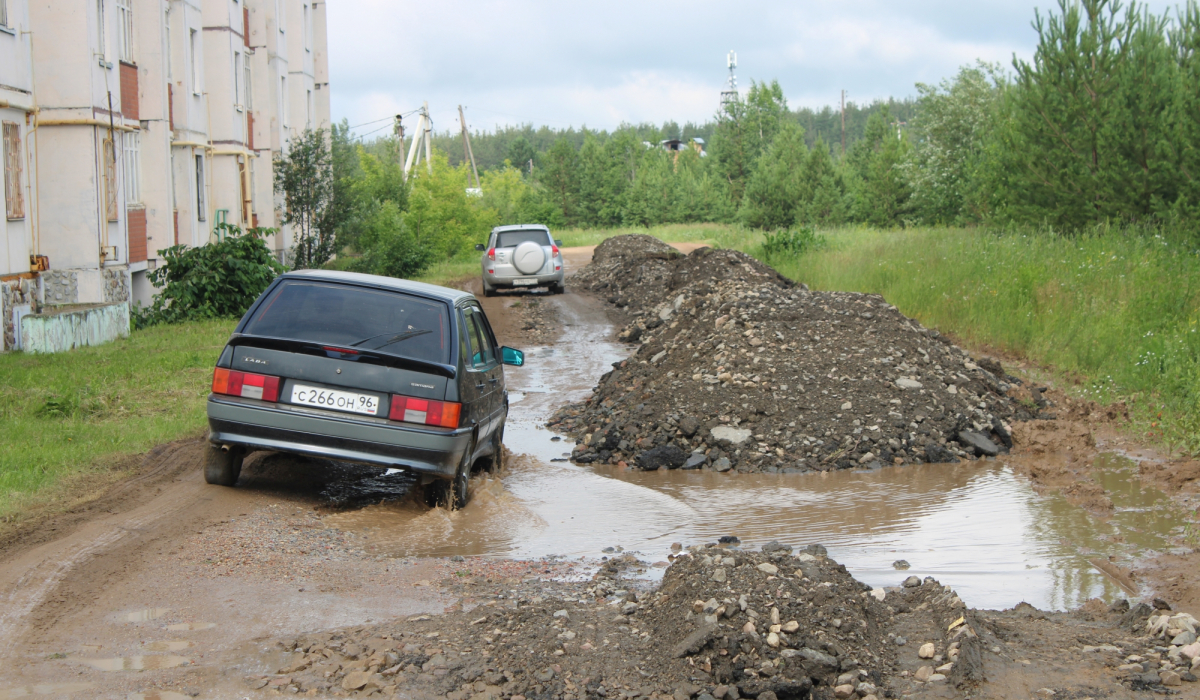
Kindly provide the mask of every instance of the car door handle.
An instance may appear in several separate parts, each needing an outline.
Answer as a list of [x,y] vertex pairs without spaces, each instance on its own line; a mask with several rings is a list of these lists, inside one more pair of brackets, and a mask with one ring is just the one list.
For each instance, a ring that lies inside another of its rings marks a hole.
[[487,381],[490,383],[494,385],[498,383],[498,378],[491,378]]
[[485,388],[485,384],[481,382],[475,385],[477,389],[481,389]]

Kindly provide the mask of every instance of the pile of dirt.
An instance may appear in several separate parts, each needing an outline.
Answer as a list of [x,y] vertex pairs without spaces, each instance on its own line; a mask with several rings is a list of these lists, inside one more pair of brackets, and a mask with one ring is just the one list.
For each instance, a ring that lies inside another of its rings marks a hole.
[[1002,695],[1007,674],[1064,692],[1060,697],[1107,696],[1126,690],[1168,691],[1171,686],[1195,681],[1197,649],[1180,644],[1195,625],[1190,616],[1159,612],[1144,604],[1105,606],[1096,599],[1076,613],[1043,613],[1025,604],[999,612],[969,610],[955,592],[932,579],[909,576],[900,586],[873,589],[853,578],[817,544],[793,555],[791,547],[772,542],[756,553],[716,543],[695,547],[676,557],[657,590],[639,592],[618,577],[630,554],[611,561],[589,582],[554,582],[547,596],[546,581],[501,582],[488,578],[485,587],[504,591],[485,603],[438,615],[417,615],[406,620],[310,634],[284,640],[249,666],[278,665],[276,674],[246,676],[249,687],[315,695],[463,700],[739,700],[788,700],[903,697],[943,684],[971,693],[989,681]]
[[686,256],[654,237],[642,234],[634,234],[606,239],[595,250],[590,264],[571,277],[571,285],[601,296],[615,306],[632,313],[644,312],[659,305],[675,290],[690,286],[696,287],[694,293],[705,293],[722,280],[730,279],[773,284],[785,289],[793,287],[793,283],[768,266],[738,251],[701,248]]
[[[953,462],[1007,451],[1012,445],[1010,421],[1054,417],[1042,411],[1050,405],[1040,389],[1025,390],[993,360],[975,360],[940,334],[908,318],[878,295],[813,291],[792,284],[770,268],[737,251],[701,248],[686,256],[665,254],[641,236],[631,244],[617,237],[596,248],[600,264],[593,263],[572,278],[572,284],[607,294],[611,303],[627,306],[633,319],[619,337],[641,344],[636,353],[603,376],[588,401],[558,410],[548,425],[578,438],[573,457],[578,463],[630,463],[644,469],[673,468],[779,472],[796,472],[922,462]],[[1009,394],[1026,391],[1023,402]]]
[[742,697],[785,700],[832,696],[834,687],[868,698],[885,685],[893,667],[895,645],[886,635],[894,613],[877,598],[887,595],[855,580],[817,544],[795,557],[788,546],[771,543],[759,554],[715,544],[695,547],[675,559],[658,591],[639,593],[612,577],[621,559],[600,570],[592,582],[559,585],[561,598],[544,598],[519,592],[495,605],[435,617],[422,615],[400,622],[308,635],[280,643],[289,654],[276,675],[247,677],[250,687],[296,687],[296,691],[441,697],[451,700],[515,698],[626,698],[732,700]]

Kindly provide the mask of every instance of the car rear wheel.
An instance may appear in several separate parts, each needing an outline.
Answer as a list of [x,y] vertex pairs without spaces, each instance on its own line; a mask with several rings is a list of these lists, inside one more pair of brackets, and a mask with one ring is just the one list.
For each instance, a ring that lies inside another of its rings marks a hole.
[[551,285],[549,289],[552,294],[561,294],[565,293],[565,283],[560,283]]
[[463,457],[463,461],[459,466],[453,479],[438,479],[425,485],[424,496],[427,505],[434,507],[444,506],[449,510],[457,510],[465,506],[468,500],[469,492],[469,481],[474,443],[468,445]]
[[494,297],[497,293],[496,288],[491,285],[485,280],[483,282],[483,292],[485,297]]
[[205,457],[204,473],[206,482],[210,484],[226,486],[234,486],[239,479],[245,453],[241,447],[228,447],[209,445]]

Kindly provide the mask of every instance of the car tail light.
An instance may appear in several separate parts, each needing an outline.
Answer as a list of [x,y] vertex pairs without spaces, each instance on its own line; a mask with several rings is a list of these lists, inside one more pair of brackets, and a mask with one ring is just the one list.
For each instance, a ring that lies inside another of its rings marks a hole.
[[558,256],[560,253],[559,249],[556,245],[552,245],[552,252],[553,256]]
[[496,258],[495,252],[495,248],[493,247],[487,251],[487,256],[489,259],[494,261]]
[[213,375],[212,388],[212,393],[274,402],[278,401],[280,381],[279,377],[216,368]]
[[452,428],[457,428],[459,423],[461,404],[457,403],[393,395],[390,409],[389,418],[393,420]]

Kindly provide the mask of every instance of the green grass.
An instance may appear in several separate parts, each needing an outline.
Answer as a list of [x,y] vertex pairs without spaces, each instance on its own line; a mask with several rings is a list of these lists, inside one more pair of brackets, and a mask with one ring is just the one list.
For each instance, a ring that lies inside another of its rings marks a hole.
[[[1105,402],[1127,400],[1137,421],[1136,429],[1154,439],[1195,454],[1200,448],[1200,259],[1195,242],[1183,236],[1109,229],[1068,237],[1044,233],[1001,232],[977,229],[918,228],[892,231],[850,228],[821,231],[825,245],[819,250],[767,260],[783,274],[816,289],[880,293],[905,314],[971,344],[1021,356],[1049,371],[1058,384],[1079,396]],[[613,234],[648,233],[670,242],[701,241],[763,257],[762,234],[734,226],[681,225],[650,228],[558,232],[567,245],[593,245]]]
[[185,323],[136,331],[129,337],[109,344],[50,355],[15,353],[0,355],[0,415],[5,430],[0,431],[0,518],[7,519],[32,505],[53,497],[56,487],[75,476],[112,470],[123,457],[143,452],[156,445],[198,432],[205,427],[205,401],[215,360],[236,323],[230,320]]
[[418,281],[444,286],[448,286],[465,278],[480,275],[480,253],[472,251],[432,265],[415,278]]

